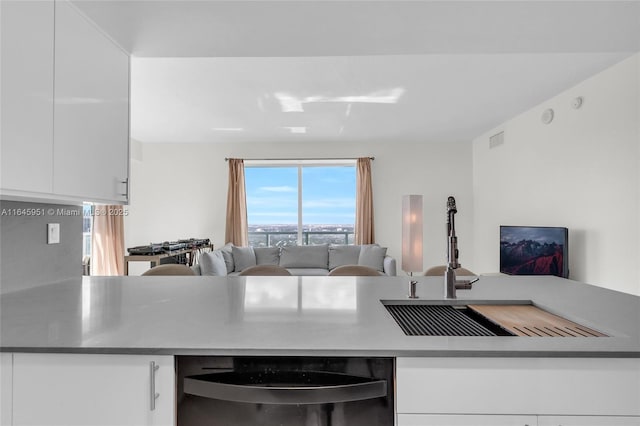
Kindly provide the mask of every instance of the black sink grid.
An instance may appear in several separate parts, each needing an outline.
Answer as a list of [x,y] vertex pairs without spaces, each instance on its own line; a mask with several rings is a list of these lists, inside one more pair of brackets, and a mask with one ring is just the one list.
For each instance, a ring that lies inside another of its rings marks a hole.
[[470,310],[465,306],[410,304],[385,304],[385,307],[406,335],[411,336],[509,336],[513,335],[496,324]]

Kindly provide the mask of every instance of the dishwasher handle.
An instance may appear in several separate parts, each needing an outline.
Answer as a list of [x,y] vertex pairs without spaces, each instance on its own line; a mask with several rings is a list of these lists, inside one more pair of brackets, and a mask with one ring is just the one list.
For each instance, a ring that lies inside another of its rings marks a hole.
[[309,371],[282,371],[238,372],[232,371],[184,377],[184,393],[197,396],[219,400],[260,404],[271,404],[294,405],[336,403],[348,402],[372,399],[387,396],[387,380],[350,375],[340,373]]

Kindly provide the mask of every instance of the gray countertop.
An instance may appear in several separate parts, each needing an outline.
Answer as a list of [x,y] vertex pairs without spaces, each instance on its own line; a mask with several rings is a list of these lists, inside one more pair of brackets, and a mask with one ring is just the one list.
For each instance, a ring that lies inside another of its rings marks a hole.
[[[640,297],[553,277],[527,277],[483,276],[473,289],[458,292],[458,300],[530,300],[538,306],[612,336],[595,338],[507,337],[427,337],[405,336],[384,307],[380,300],[406,300],[409,277],[203,277],[86,277],[3,295],[0,299],[0,348],[6,352],[35,352],[235,355],[272,355],[435,356],[564,357],[640,357]],[[441,277],[418,277],[418,294],[422,300],[443,300]]]

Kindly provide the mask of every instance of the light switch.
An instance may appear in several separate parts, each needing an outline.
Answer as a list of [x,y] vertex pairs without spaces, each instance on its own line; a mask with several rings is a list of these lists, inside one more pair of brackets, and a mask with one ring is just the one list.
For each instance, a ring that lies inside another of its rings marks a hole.
[[56,244],[60,243],[60,224],[58,223],[48,223],[47,226],[48,235],[47,236],[47,244]]

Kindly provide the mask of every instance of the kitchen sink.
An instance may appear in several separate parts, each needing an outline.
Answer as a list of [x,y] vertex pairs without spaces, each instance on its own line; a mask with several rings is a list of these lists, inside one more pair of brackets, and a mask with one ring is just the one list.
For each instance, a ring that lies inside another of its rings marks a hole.
[[550,313],[534,305],[532,301],[526,300],[495,301],[487,300],[474,301],[453,299],[455,300],[409,301],[387,300],[381,301],[387,310],[406,335],[413,336],[512,336],[535,337],[606,337],[606,335],[593,329]]
[[[497,324],[478,314],[468,307],[469,302],[456,300],[411,301],[383,300],[382,303],[406,335],[413,336],[513,336],[513,334]],[[532,303],[529,301],[513,303]],[[479,304],[487,301],[478,301]]]

